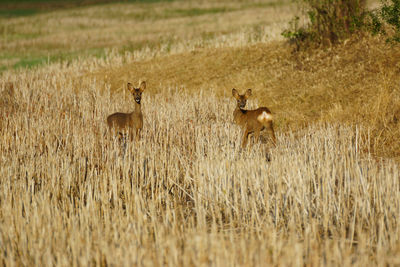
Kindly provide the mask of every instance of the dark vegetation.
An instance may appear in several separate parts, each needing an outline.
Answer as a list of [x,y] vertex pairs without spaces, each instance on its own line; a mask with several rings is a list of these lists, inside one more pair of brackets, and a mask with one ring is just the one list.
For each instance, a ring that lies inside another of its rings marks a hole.
[[360,34],[365,33],[387,35],[387,42],[400,42],[400,0],[381,0],[381,6],[375,10],[368,10],[366,6],[366,0],[298,0],[299,4],[304,7],[308,23],[304,25],[300,25],[300,17],[296,16],[290,23],[290,27],[281,34],[295,45],[297,51],[306,47],[333,45],[343,40],[347,39],[354,34]]
[[59,9],[72,8],[99,4],[114,3],[146,3],[167,2],[171,2],[175,0],[122,0],[118,1],[108,0],[69,0],[71,1],[63,0],[59,1],[55,0],[28,0],[18,1],[6,0],[4,1],[0,1],[0,17],[11,17],[28,16],[43,12],[53,11]]

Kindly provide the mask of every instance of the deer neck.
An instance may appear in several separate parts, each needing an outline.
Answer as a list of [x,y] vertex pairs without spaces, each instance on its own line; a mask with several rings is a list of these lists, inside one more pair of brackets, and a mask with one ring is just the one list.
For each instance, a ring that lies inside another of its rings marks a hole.
[[141,104],[138,104],[136,101],[135,103],[135,108],[134,112],[137,113],[141,113]]
[[237,105],[234,111],[234,120],[237,124],[241,124],[245,117],[245,112],[246,114],[247,110],[243,109],[238,106]]
[[135,101],[134,111],[130,113],[132,117],[133,116],[134,118],[134,116],[139,115],[142,113],[141,110],[141,105],[136,102]]

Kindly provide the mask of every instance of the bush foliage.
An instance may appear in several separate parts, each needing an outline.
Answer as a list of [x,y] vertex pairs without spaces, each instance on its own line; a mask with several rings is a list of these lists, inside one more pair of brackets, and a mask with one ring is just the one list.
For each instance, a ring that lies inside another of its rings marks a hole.
[[290,23],[289,29],[287,29],[281,34],[285,37],[288,38],[290,42],[296,44],[297,50],[304,46],[308,46],[312,44],[322,45],[327,44],[334,44],[341,40],[345,39],[358,32],[370,32],[373,34],[381,34],[388,35],[388,41],[400,42],[400,0],[381,0],[382,6],[376,10],[370,11],[366,9],[366,0],[298,0],[301,5],[305,6],[306,14],[308,20],[308,24],[300,26],[300,19],[297,15]]
[[[378,16],[377,20],[380,20],[379,19],[385,23],[389,29],[390,33],[388,38],[387,40],[389,41],[400,42],[400,0],[382,0],[382,6],[380,10],[378,10],[379,15]],[[381,26],[380,29],[382,33],[386,33],[388,32],[383,29],[381,21],[378,25]]]
[[300,4],[305,5],[305,8],[309,22],[307,26],[299,26],[299,17],[295,17],[293,21],[290,24],[290,28],[284,31],[283,34],[288,39],[296,44],[298,48],[306,41],[318,44],[324,44],[328,43],[333,44],[340,40],[349,36],[362,27],[365,14],[366,0],[299,0]]

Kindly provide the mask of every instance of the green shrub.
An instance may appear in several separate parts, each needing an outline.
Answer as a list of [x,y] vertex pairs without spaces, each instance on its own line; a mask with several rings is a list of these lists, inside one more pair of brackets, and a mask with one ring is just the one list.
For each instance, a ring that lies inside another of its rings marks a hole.
[[313,40],[312,32],[307,30],[305,27],[300,27],[299,25],[299,21],[300,19],[297,15],[293,20],[289,22],[289,29],[284,30],[282,33],[283,36],[288,39],[290,44],[294,44],[296,47],[296,51],[298,51],[307,39],[308,41]]
[[[380,22],[381,24],[385,23],[390,30],[389,36],[387,40],[389,41],[400,42],[400,0],[382,0],[382,6],[379,11],[380,18],[381,18],[383,22],[384,23]],[[387,31],[383,30],[380,31],[387,34]],[[379,16],[375,19],[379,20]]]
[[387,35],[387,42],[400,42],[400,0],[381,0],[382,5],[378,9],[370,11],[366,10],[366,0],[295,0],[305,6],[308,24],[300,26],[299,17],[295,17],[289,24],[289,28],[282,33],[291,43],[296,45],[296,51],[303,47],[307,47],[311,45],[334,44],[348,37],[357,32],[366,31],[376,34]]
[[324,44],[329,43],[334,44],[341,40],[346,38],[363,27],[366,15],[366,0],[296,0],[301,4],[305,6],[305,8],[308,20],[308,24],[299,27],[299,19],[297,16],[290,24],[290,28],[286,30],[282,33],[284,37],[288,38],[292,43],[295,43],[298,49],[305,43]]

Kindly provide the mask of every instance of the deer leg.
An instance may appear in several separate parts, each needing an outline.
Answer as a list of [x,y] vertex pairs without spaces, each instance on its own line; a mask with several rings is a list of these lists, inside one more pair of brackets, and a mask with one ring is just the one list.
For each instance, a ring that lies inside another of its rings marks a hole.
[[273,127],[273,123],[274,122],[270,121],[267,126],[268,131],[272,139],[274,147],[275,145],[276,147],[276,138]]
[[249,132],[248,129],[245,129],[244,132],[242,139],[242,148],[244,148],[247,144]]
[[129,141],[132,142],[133,142],[134,134],[134,132],[130,130],[129,132],[128,130],[127,136],[129,137]]
[[118,133],[118,142],[123,143],[121,142],[125,142],[125,138],[126,138],[124,134],[125,133],[119,132]]
[[254,133],[255,139],[255,143],[258,142],[259,142],[260,135],[261,129],[257,129],[257,131],[256,129]]
[[136,141],[138,142],[140,140],[140,136],[141,130],[140,129],[136,129]]

